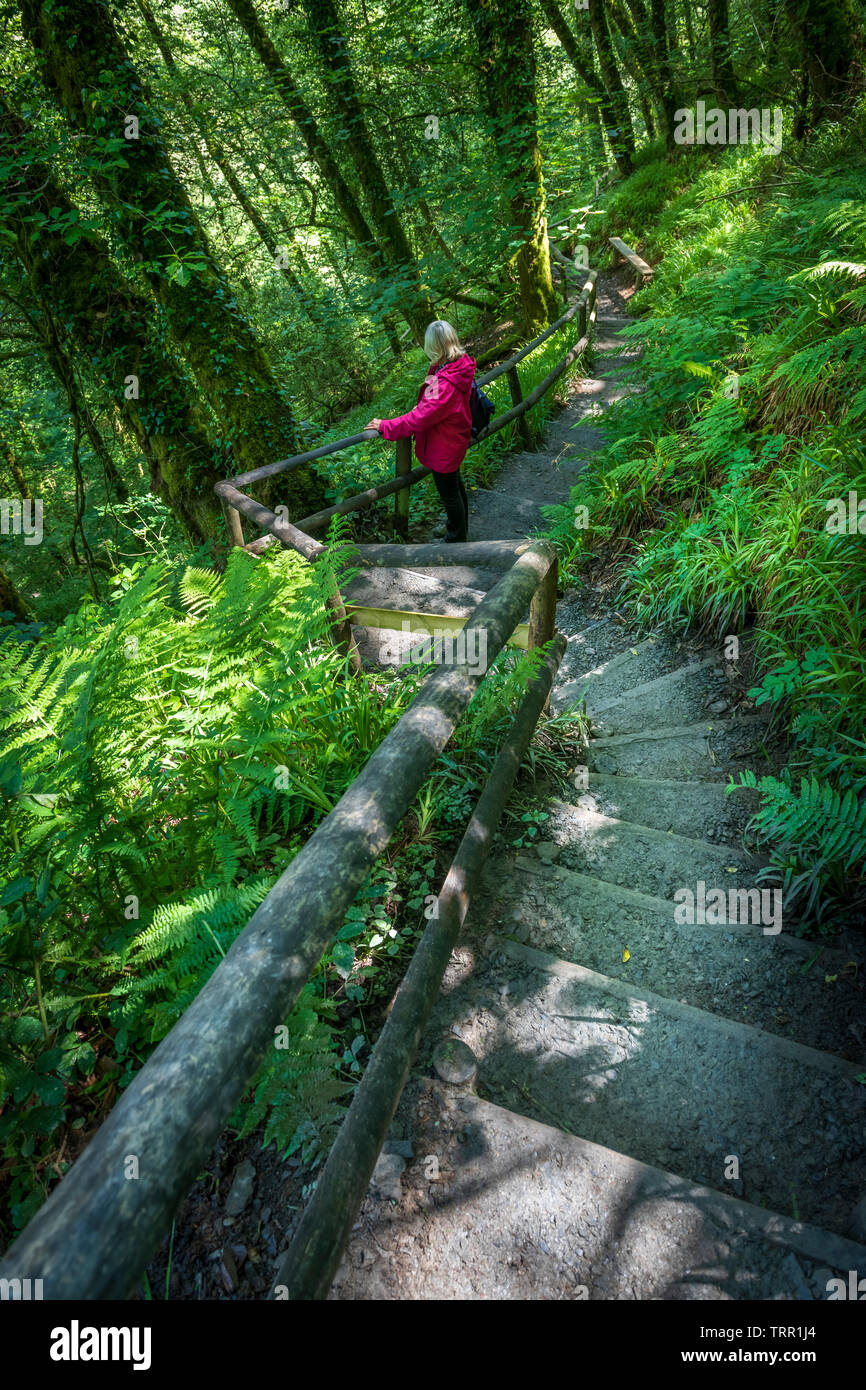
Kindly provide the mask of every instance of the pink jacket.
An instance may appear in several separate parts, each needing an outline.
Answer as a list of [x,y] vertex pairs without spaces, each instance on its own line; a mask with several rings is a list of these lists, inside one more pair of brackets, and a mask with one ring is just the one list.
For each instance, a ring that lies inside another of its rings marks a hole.
[[476,363],[471,356],[465,354],[435,371],[431,368],[419,393],[418,403],[414,409],[405,415],[381,422],[379,428],[385,439],[391,440],[415,434],[415,455],[422,465],[436,472],[447,473],[456,471],[463,461],[471,440],[471,418],[469,401]]

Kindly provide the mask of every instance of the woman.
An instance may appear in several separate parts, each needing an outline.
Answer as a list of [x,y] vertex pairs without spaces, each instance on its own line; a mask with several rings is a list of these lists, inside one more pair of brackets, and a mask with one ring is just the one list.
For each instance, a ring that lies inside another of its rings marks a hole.
[[465,352],[453,327],[445,321],[433,321],[426,330],[424,350],[432,365],[419,394],[418,405],[406,415],[387,420],[372,419],[366,428],[377,429],[387,441],[415,434],[415,457],[431,471],[448,520],[443,539],[449,543],[466,541],[468,537],[468,499],[460,469],[471,439],[470,397],[475,371],[475,360]]

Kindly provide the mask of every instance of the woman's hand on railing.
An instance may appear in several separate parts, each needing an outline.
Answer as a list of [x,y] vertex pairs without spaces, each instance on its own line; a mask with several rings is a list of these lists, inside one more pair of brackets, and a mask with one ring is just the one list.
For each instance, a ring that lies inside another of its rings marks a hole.
[[364,427],[367,431],[372,429],[378,431],[382,421],[378,418],[374,418]]

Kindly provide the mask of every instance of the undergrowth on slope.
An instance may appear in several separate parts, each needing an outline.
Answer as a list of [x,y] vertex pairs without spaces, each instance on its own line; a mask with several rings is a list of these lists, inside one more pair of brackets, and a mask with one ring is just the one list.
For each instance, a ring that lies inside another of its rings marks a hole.
[[[760,147],[727,151],[686,184],[695,159],[657,166],[657,184],[643,168],[613,193],[601,230],[606,234],[626,227],[656,268],[653,282],[634,301],[646,314],[621,335],[641,345],[642,361],[630,374],[644,389],[613,406],[602,423],[607,448],[589,461],[568,507],[550,509],[551,531],[573,577],[602,549],[621,563],[621,605],[639,625],[690,626],[717,640],[753,629],[762,681],[751,693],[791,733],[791,762],[778,778],[763,780],[756,829],[785,873],[789,908],[827,928],[830,907],[863,902],[866,831],[861,815],[866,779],[866,346],[866,106],[861,105],[856,121],[860,144],[828,125],[811,145],[775,156]],[[802,796],[825,809],[805,834]]]
[[[0,775],[5,886],[0,894],[0,1140],[5,1204],[0,1220],[7,1236],[25,1225],[144,1061],[196,996],[257,907],[414,697],[427,671],[403,666],[394,677],[348,674],[346,659],[332,644],[325,600],[334,574],[325,560],[311,567],[291,552],[271,551],[257,561],[235,549],[224,575],[202,565],[143,562],[118,574],[110,603],[85,602],[52,632],[9,628],[0,646],[0,729],[5,739]],[[265,1140],[315,1166],[327,1152],[361,1068],[368,1041],[365,1015],[394,984],[401,954],[417,940],[438,883],[437,850],[461,832],[537,658],[507,653],[498,658],[404,826],[363,885],[232,1123],[242,1135],[264,1122]],[[572,727],[559,720],[541,730],[530,757],[546,774],[557,774]],[[346,527],[336,524],[331,537],[337,547]]]

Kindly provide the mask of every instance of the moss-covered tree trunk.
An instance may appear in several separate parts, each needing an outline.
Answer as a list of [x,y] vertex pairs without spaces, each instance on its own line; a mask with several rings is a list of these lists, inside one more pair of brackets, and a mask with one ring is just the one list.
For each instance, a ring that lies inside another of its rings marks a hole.
[[516,257],[519,276],[522,330],[529,338],[538,334],[557,315],[558,305],[552,281],[545,214],[546,202],[537,127],[536,81],[532,8],[529,0],[492,0],[485,8],[469,2],[467,6],[481,58],[484,97],[496,152],[495,167],[509,201],[515,232],[524,242]]
[[[851,79],[858,22],[850,0],[786,0],[786,11],[799,37],[805,69],[811,89],[811,107],[809,118],[815,122],[826,116],[839,118],[855,91]],[[797,124],[800,131],[805,126],[806,115],[805,111]]]
[[347,40],[340,24],[334,0],[302,0],[310,31],[334,110],[345,133],[345,147],[354,167],[380,245],[386,250],[392,275],[398,279],[404,312],[418,340],[423,341],[424,328],[437,314],[427,287],[423,284],[420,268],[392,198],[372,140],[367,129],[350,62]]
[[16,489],[16,495],[22,500],[34,500],[29,485],[17,459],[12,442],[4,428],[0,424],[0,458],[8,470]]
[[10,577],[1,560],[0,562],[0,623],[10,621],[7,615],[11,614],[14,621],[26,622],[33,621],[34,613]]
[[709,29],[713,80],[717,97],[722,101],[733,102],[737,100],[737,83],[732,64],[728,0],[708,0],[707,8]]
[[632,171],[635,148],[635,140],[627,96],[619,71],[608,23],[606,8],[602,0],[588,0],[588,13],[603,83],[608,103],[616,124],[608,129],[608,135],[618,168],[624,176]]
[[[61,6],[48,0],[21,0],[25,32],[37,50],[45,83],[55,92],[74,127],[88,134],[93,180],[114,215],[114,225],[130,256],[141,260],[141,266],[164,310],[171,334],[190,365],[232,448],[236,472],[252,470],[302,450],[287,389],[290,383],[278,381],[215,259],[185,190],[172,167],[161,134],[161,124],[146,87],[126,53],[107,7],[95,0],[65,0]],[[302,468],[279,480],[279,493],[295,514],[318,510],[325,502],[323,485],[310,468]]]
[[47,167],[37,159],[38,139],[6,101],[0,98],[0,149],[8,172],[0,209],[0,227],[18,259],[37,302],[45,302],[79,355],[118,407],[150,463],[151,487],[168,504],[195,543],[223,534],[222,514],[212,487],[226,473],[227,458],[211,445],[203,411],[195,403],[193,383],[186,377],[163,344],[152,304],[121,277],[99,235],[81,225],[80,215]]

